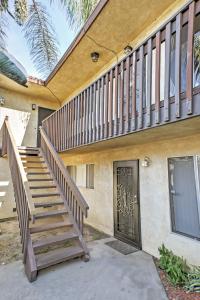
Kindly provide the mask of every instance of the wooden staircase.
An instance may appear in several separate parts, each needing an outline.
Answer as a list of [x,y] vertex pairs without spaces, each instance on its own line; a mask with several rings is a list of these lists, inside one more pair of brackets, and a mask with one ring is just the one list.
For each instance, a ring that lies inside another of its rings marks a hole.
[[[27,176],[32,198],[36,210],[32,217],[32,223],[30,226],[30,237],[35,261],[37,270],[38,270],[69,260],[80,257],[87,261],[89,258],[87,248],[82,238],[80,239],[81,232],[78,230],[68,206],[67,205],[62,193],[58,190],[58,184],[55,180],[51,171],[48,167],[42,154],[40,149],[31,147],[19,147],[18,150]],[[36,278],[36,274],[26,267],[26,273],[30,281],[32,281]]]
[[[88,207],[74,183],[67,172],[55,149],[51,149],[51,144],[43,132],[42,137],[46,138],[45,149],[43,139],[41,148],[27,147],[16,147],[14,139],[10,130],[8,120],[6,120],[4,125],[3,146],[3,153],[8,155],[12,177],[22,242],[22,251],[24,255],[25,272],[30,282],[34,281],[37,277],[38,271],[48,267],[59,263],[77,258],[81,258],[85,261],[89,261],[89,253],[85,242],[83,238],[83,217],[87,215]],[[52,154],[51,158],[48,151]]]

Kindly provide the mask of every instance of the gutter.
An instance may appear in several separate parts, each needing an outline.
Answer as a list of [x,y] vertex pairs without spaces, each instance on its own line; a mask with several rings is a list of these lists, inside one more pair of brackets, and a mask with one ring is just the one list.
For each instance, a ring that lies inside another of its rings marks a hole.
[[75,38],[66,51],[53,70],[49,75],[45,81],[44,85],[47,86],[48,84],[51,80],[56,74],[76,47],[82,39],[86,34],[86,33],[89,29],[93,23],[99,15],[103,9],[109,1],[110,0],[100,0],[100,1],[97,5],[92,13],[89,17],[85,24],[84,24],[82,28]]

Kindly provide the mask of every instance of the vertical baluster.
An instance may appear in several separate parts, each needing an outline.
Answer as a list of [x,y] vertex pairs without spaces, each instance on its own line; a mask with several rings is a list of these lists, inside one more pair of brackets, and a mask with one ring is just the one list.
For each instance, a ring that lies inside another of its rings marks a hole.
[[80,130],[79,132],[80,126],[79,127],[80,113],[80,109],[79,96],[76,97],[77,103],[77,121],[76,119],[77,126],[77,130],[76,132],[77,136],[76,140],[77,139],[76,143],[78,147],[79,143],[79,134]]
[[63,118],[64,133],[64,149],[63,150],[67,149],[66,148],[66,130],[67,130],[66,126],[67,128],[66,123],[66,105],[64,105]]
[[115,110],[114,125],[114,134],[117,135],[118,133],[118,74],[119,70],[118,69],[118,65],[116,65],[115,68],[115,100],[114,98],[115,104]]
[[62,130],[62,137],[61,150],[64,150],[64,131],[65,127],[64,120],[64,105],[62,108],[62,117],[61,121],[60,126]]
[[79,94],[78,97],[78,102],[79,104],[78,105],[79,109],[78,107],[79,112],[78,125],[78,133],[79,131],[78,138],[78,145],[82,144],[81,143],[81,94]]
[[193,55],[194,35],[194,21],[195,5],[195,1],[194,1],[190,4],[189,8],[188,23],[188,39],[187,56],[187,60],[186,79],[187,84],[186,89],[186,94],[188,114],[192,114],[193,109],[192,105],[193,93]]
[[77,105],[77,97],[75,97],[74,100],[74,147],[78,146],[77,145],[77,116],[78,112]]
[[68,140],[69,146],[69,150],[71,147],[71,101],[69,101],[68,105],[69,103],[69,125],[68,123],[69,129],[69,136]]
[[164,97],[164,119],[165,121],[169,121],[170,116],[169,111],[170,89],[170,64],[171,46],[171,22],[169,22],[166,27],[165,40],[165,78]]
[[119,115],[119,121],[120,119],[119,130],[120,134],[123,134],[124,126],[124,114],[123,110],[124,96],[124,63],[122,60],[120,67],[120,105],[119,110],[120,108]]
[[67,121],[66,125],[67,123],[67,150],[69,147],[69,101],[67,104],[67,114],[66,119],[67,117],[66,123]]
[[143,45],[141,45],[139,53],[140,53],[140,57],[139,78],[139,111],[138,126],[140,129],[143,128],[143,83],[143,76],[144,60],[144,50]]
[[83,121],[83,144],[87,143],[86,142],[86,122],[87,106],[87,90],[84,90],[83,93],[83,100],[84,106]]
[[132,120],[131,124],[132,123],[131,127],[132,131],[136,130],[136,75],[137,59],[136,52],[134,52],[133,55],[132,72],[132,110],[131,117],[132,115]]
[[87,105],[86,120],[86,144],[90,143],[89,142],[89,122],[90,106],[90,89],[88,86],[87,91]]
[[80,220],[81,222],[80,215],[81,215],[80,206],[78,206],[78,226],[80,230]]
[[113,125],[113,70],[111,70],[110,73],[110,83],[109,98],[109,114],[108,112],[109,118],[109,137],[112,137],[113,133],[113,127],[112,129]]
[[155,78],[155,122],[157,125],[160,121],[160,66],[161,48],[161,34],[159,30],[156,35],[156,64],[155,73],[156,71]]
[[105,112],[104,119],[105,123],[104,127],[105,125],[104,130],[104,138],[107,138],[108,136],[108,106],[109,90],[109,74],[107,71],[105,81],[105,100],[104,104]]
[[176,40],[175,59],[175,75],[176,73],[175,80],[175,101],[176,117],[179,118],[180,116],[180,102],[181,84],[181,35],[182,19],[182,15],[183,14],[179,13],[176,18]]
[[151,94],[152,88],[151,90],[152,79],[151,81],[152,75],[152,41],[151,37],[148,41],[147,48],[148,57],[147,66],[147,93],[146,98],[147,96],[147,110],[146,115],[147,113],[146,120],[146,126],[149,127],[151,126]]
[[94,83],[93,86],[93,141],[97,140],[96,139],[96,83]]
[[83,124],[82,126],[83,122],[83,105],[82,96],[82,92],[80,95],[80,145],[82,145],[82,134]]
[[113,70],[111,70],[110,73],[110,85],[108,103],[108,119],[109,117],[108,124],[108,134],[110,138],[113,134],[113,130],[112,126],[113,120]]
[[89,98],[90,106],[89,121],[89,143],[93,142],[92,141],[92,116],[93,106],[92,91],[93,88],[91,84],[90,89],[89,97],[91,98]]
[[72,146],[75,147],[75,97],[72,101]]
[[102,91],[101,102],[101,139],[105,138],[104,137],[104,114],[105,104],[104,91],[105,87],[104,89],[104,75],[101,80]]
[[130,57],[129,55],[126,59],[126,103],[125,120],[125,131],[128,132],[129,132],[129,120],[130,104]]
[[97,129],[97,140],[101,139],[100,138],[100,107],[101,95],[100,91],[101,85],[101,80],[99,79],[97,83],[97,89],[98,91],[97,96],[98,94],[97,98],[98,96],[97,101],[97,123],[96,121]]

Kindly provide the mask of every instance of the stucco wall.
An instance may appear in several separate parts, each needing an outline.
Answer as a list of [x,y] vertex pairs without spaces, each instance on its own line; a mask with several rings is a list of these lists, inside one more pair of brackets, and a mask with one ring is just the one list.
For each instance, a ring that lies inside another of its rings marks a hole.
[[[58,103],[42,100],[18,93],[0,88],[0,95],[5,98],[5,105],[2,107],[0,107],[0,146],[1,144],[2,127],[3,119],[5,114],[9,116],[10,124],[18,145],[31,146],[36,146],[37,140],[38,108],[34,112],[32,109],[32,104],[36,104],[38,106],[54,109],[58,109]],[[0,157],[0,219],[8,218],[14,216],[13,209],[15,206],[11,177],[7,159]]]
[[[67,156],[62,156],[66,165],[75,165],[79,166],[88,163],[95,163],[95,190],[89,190],[82,186],[80,189],[87,201],[90,208],[87,222],[95,227],[108,233],[113,235],[113,161],[124,160],[129,160],[140,159],[140,165],[139,175],[140,185],[141,226],[142,242],[142,246],[143,250],[153,255],[158,256],[158,248],[163,242],[178,255],[182,255],[192,264],[196,264],[200,265],[200,242],[171,232],[169,199],[167,159],[169,157],[200,154],[200,135],[194,135],[186,138],[173,139],[160,142],[156,142],[142,145],[138,145],[92,153]],[[145,156],[149,156],[153,163],[147,168],[141,167],[141,162]],[[80,167],[76,168],[78,172]]]

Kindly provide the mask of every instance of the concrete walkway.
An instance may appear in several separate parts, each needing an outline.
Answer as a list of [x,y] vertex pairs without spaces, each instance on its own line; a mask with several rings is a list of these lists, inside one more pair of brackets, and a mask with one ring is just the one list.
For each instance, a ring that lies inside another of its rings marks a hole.
[[128,255],[123,255],[103,243],[109,240],[112,240],[113,238],[108,239],[96,241],[89,243],[91,258],[90,262],[86,263],[79,260],[69,263],[64,263],[40,272],[37,281],[31,284],[26,279],[21,261],[18,261],[4,266],[0,266],[0,300],[93,300],[168,300],[162,286],[151,256],[146,254],[141,251]]

